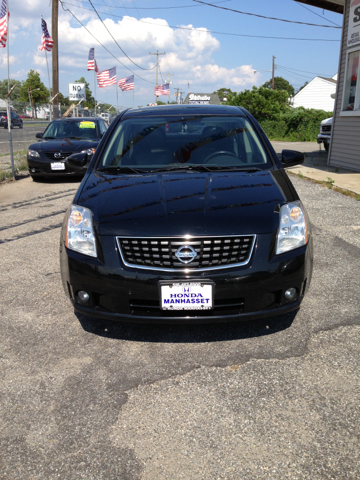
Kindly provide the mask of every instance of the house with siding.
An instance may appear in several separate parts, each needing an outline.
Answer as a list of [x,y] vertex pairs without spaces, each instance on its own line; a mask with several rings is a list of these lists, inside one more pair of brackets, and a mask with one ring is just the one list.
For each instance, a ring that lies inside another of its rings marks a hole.
[[343,14],[342,36],[341,41],[338,75],[333,118],[332,134],[328,157],[328,165],[336,167],[340,167],[360,171],[360,60],[360,1],[356,0],[296,0],[302,3],[337,12]]
[[333,111],[334,107],[336,88],[337,80],[336,82],[337,74],[330,78],[328,78],[317,76],[303,88],[292,98],[291,105],[293,107],[300,107],[325,110],[326,111]]

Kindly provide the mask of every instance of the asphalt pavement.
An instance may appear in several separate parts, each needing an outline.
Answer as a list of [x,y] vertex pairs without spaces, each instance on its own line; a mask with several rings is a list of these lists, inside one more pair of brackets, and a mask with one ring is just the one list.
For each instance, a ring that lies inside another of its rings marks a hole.
[[27,178],[0,187],[1,328],[0,335],[0,479],[5,480],[55,479],[118,480],[309,479],[356,479],[360,477],[360,383],[359,368],[360,320],[359,316],[360,224],[357,200],[293,176],[292,180],[308,211],[313,224],[314,244],[314,273],[310,291],[297,312],[262,321],[219,325],[155,326],[106,322],[75,314],[62,289],[58,255],[60,228],[64,213],[79,184],[74,180],[57,180],[36,184]]

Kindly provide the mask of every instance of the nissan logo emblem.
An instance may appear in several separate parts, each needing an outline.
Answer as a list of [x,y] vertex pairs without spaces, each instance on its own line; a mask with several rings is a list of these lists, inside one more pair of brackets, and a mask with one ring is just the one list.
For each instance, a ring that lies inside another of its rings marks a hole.
[[57,158],[61,158],[62,156],[62,154],[58,152],[54,154],[54,157]]
[[181,262],[185,264],[191,263],[197,255],[197,254],[193,247],[192,247],[188,245],[183,245],[185,246],[181,246],[176,252],[175,255],[178,259]]

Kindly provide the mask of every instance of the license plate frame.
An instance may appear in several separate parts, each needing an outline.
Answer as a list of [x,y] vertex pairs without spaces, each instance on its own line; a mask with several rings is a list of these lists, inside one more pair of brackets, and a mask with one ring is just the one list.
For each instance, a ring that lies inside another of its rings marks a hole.
[[51,162],[51,170],[65,170],[65,163],[63,162]]
[[[214,295],[215,285],[213,281],[209,280],[201,280],[196,279],[192,280],[185,280],[159,281],[159,289],[160,309],[163,311],[180,311],[184,310],[189,311],[212,311],[214,308]],[[170,294],[177,296],[170,298]],[[163,301],[168,300],[168,302]]]

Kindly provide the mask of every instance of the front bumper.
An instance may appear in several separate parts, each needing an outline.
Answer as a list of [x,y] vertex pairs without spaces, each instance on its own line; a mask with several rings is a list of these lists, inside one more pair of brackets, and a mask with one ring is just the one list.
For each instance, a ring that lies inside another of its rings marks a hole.
[[[141,270],[124,266],[121,261],[114,237],[101,237],[102,260],[85,256],[67,249],[62,238],[60,249],[60,258],[62,279],[65,292],[70,298],[75,310],[83,314],[105,319],[144,323],[211,323],[258,319],[282,314],[298,308],[311,281],[312,267],[312,243],[311,236],[307,245],[296,250],[269,259],[269,245],[271,244],[272,234],[257,236],[256,248],[248,265],[228,269],[186,273],[173,273]],[[214,285],[214,310],[164,311],[160,309],[159,288],[159,281],[191,281],[211,280]],[[81,290],[90,294],[90,302],[86,305],[80,303],[77,293]],[[287,301],[284,296],[285,290],[296,287],[297,295],[292,301]]]
[[86,172],[88,167],[88,163],[86,166],[79,168],[74,168],[70,167],[64,159],[58,161],[64,163],[65,169],[63,170],[52,170],[51,165],[55,160],[46,159],[35,157],[31,157],[27,156],[27,160],[29,172],[31,176],[40,176],[42,177],[47,176],[51,177],[56,176],[62,176],[66,175],[77,176],[83,176]]
[[320,133],[317,137],[317,142],[318,144],[325,143],[330,143],[331,135],[321,134]]

